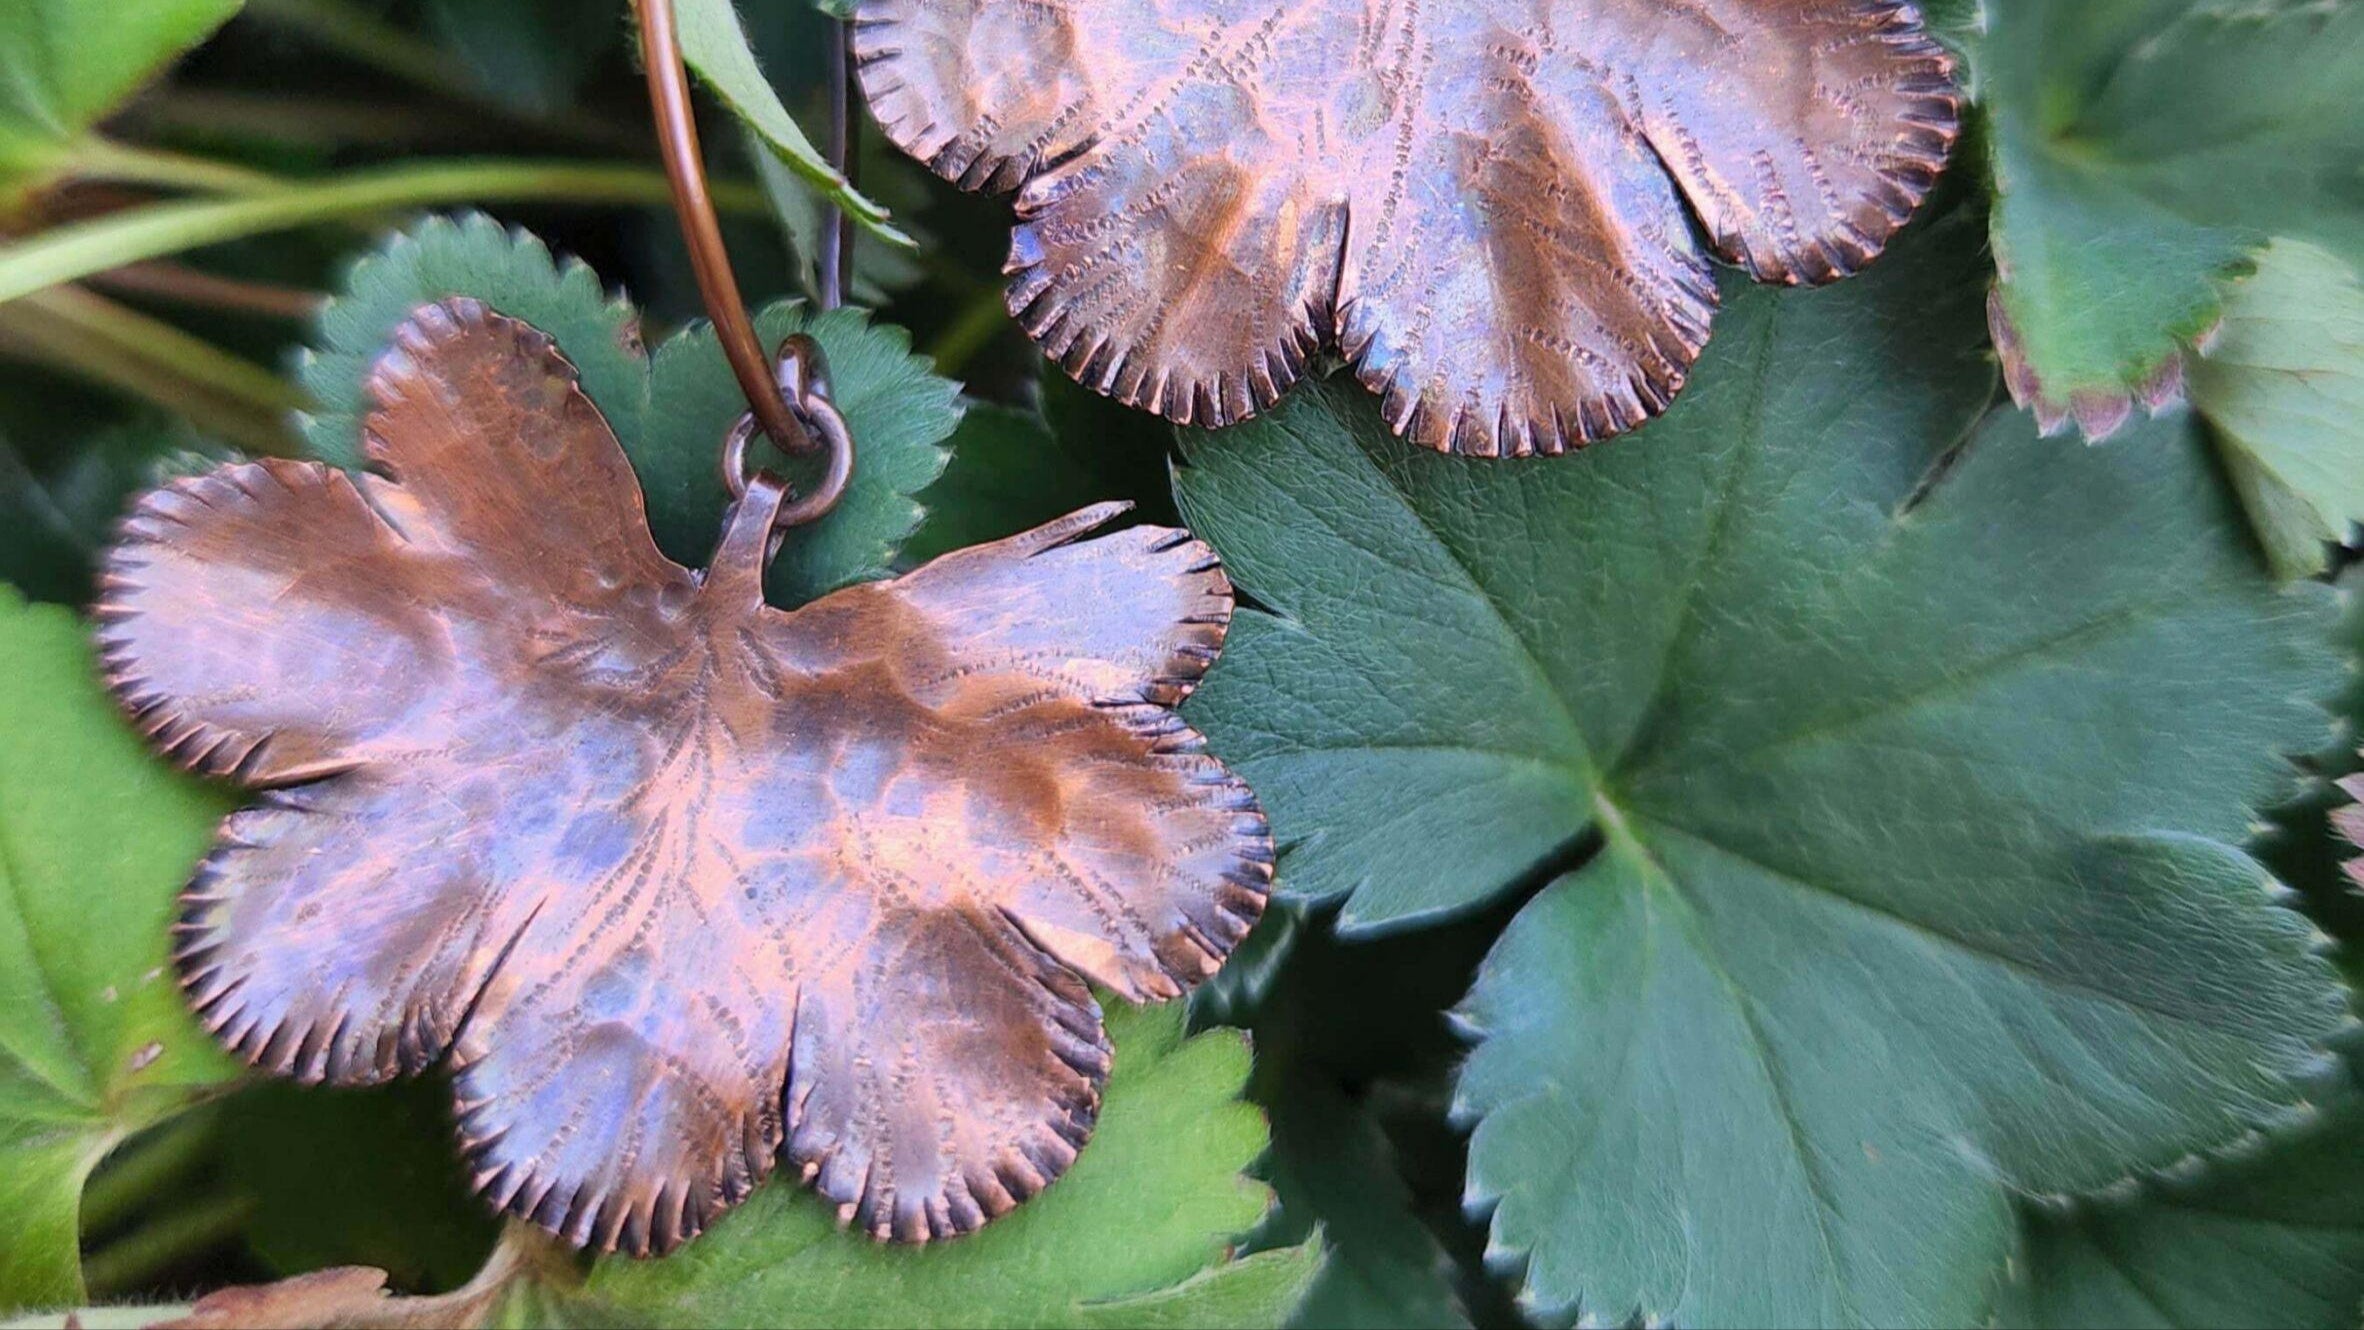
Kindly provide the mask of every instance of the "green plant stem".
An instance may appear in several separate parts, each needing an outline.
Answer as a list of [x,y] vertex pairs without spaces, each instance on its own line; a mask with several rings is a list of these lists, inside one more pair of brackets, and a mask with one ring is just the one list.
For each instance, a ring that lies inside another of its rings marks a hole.
[[156,1220],[86,1254],[83,1263],[84,1280],[94,1302],[119,1297],[147,1285],[179,1264],[204,1253],[235,1236],[253,1211],[253,1201],[243,1197],[220,1197],[203,1201]]
[[[384,168],[296,184],[239,198],[159,204],[60,227],[0,249],[0,304],[109,269],[230,240],[321,222],[394,210],[460,203],[548,202],[587,205],[670,205],[667,183],[661,172],[643,167],[494,159]],[[739,212],[761,212],[760,192],[744,183],[717,182],[712,189],[718,207]]]
[[301,393],[276,375],[177,328],[76,286],[40,291],[0,307],[0,347],[153,402],[185,417],[200,428],[250,452],[288,454],[301,449],[289,417],[307,402]]
[[986,285],[965,304],[956,318],[934,341],[928,351],[941,375],[958,378],[967,365],[1010,322],[1001,288]]
[[168,189],[233,194],[250,193],[281,187],[283,182],[268,173],[228,162],[116,142],[94,136],[75,144],[63,162],[63,172],[72,178],[140,184]]
[[450,53],[368,11],[339,0],[247,0],[247,13],[307,38],[349,60],[388,75],[435,96],[471,105],[513,122],[559,138],[610,149],[645,150],[652,145],[640,134],[600,127],[577,116],[538,115],[499,100],[461,70],[460,62]]
[[92,1175],[82,1194],[80,1223],[84,1233],[104,1235],[171,1182],[188,1174],[204,1159],[213,1142],[214,1117],[202,1112],[176,1117],[123,1145]]

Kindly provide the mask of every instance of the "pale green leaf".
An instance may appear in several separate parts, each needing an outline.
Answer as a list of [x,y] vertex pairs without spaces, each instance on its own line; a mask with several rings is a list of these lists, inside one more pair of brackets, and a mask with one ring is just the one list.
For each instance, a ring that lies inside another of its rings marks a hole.
[[79,1303],[78,1214],[82,1182],[101,1157],[129,1134],[163,1118],[233,1070],[187,1016],[166,961],[173,902],[228,806],[222,796],[150,758],[98,684],[83,622],[60,607],[27,607],[0,589],[0,869],[0,1217],[0,1309]]
[[2285,576],[2309,576],[2323,571],[2328,546],[2344,541],[2364,513],[2364,289],[2354,268],[2336,256],[2301,242],[2280,239],[2259,255],[2256,274],[2231,289],[2221,331],[2191,372],[2192,403],[2215,428],[2230,476],[2274,567]]
[[1249,1070],[1249,1052],[1237,1033],[1221,1031],[1184,1039],[1179,1007],[1107,1013],[1116,1057],[1097,1131],[1059,1183],[974,1235],[925,1247],[883,1246],[837,1229],[825,1205],[790,1182],[773,1181],[693,1244],[661,1262],[605,1261],[578,1293],[549,1293],[557,1318],[591,1323],[786,1327],[1055,1326],[1278,1326],[1295,1305],[1318,1266],[1318,1245],[1309,1243],[1240,1260],[1226,1259],[1234,1240],[1257,1222],[1269,1202],[1265,1189],[1240,1175],[1265,1142],[1259,1114],[1237,1097]]
[[84,133],[169,61],[197,44],[239,9],[240,0],[147,0],[131,5],[102,3],[97,0],[10,0],[0,7],[0,199],[61,165]]
[[1579,860],[1519,913],[1486,961],[1463,1015],[1482,1040],[1464,1068],[1457,1108],[1475,1123],[1468,1200],[1491,1205],[1499,1257],[1524,1260],[1530,1305],[1617,1321],[1637,1312],[1690,1325],[1969,1323],[1983,1315],[2013,1238],[2012,1191],[2083,1190],[2233,1139],[2295,1098],[2287,1080],[2341,1018],[2338,991],[2302,920],[2271,902],[2267,875],[2236,847],[2292,774],[2276,755],[2319,744],[2338,673],[2325,588],[2279,588],[2263,572],[2195,427],[2158,425],[2124,448],[2059,448],[2014,413],[1973,430],[1989,399],[1973,230],[1956,220],[1912,230],[1865,277],[1818,292],[1727,287],[1723,330],[1673,411],[1632,437],[1553,463],[1481,467],[1403,447],[1356,394],[1328,387],[1185,449],[1183,507],[1255,601],[1189,712],[1272,813],[1284,888],[1345,897],[1348,927],[1391,927],[1464,909]]

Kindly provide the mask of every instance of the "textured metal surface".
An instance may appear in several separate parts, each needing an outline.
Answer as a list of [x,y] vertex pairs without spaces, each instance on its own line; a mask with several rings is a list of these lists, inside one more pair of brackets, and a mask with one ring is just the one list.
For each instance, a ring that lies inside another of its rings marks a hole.
[[861,0],[855,37],[861,77],[876,118],[896,143],[964,187],[1018,191],[1009,307],[1049,354],[1088,386],[1186,423],[1229,424],[1273,403],[1325,344],[1349,357],[1396,430],[1432,447],[1476,455],[1555,452],[1634,427],[1667,405],[1707,337],[1715,293],[1692,217],[1720,254],[1777,283],[1834,281],[1872,259],[1937,178],[1957,127],[1958,98],[1949,63],[1910,5],[1890,0]]
[[1171,711],[1218,654],[1233,597],[1211,551],[1182,532],[1146,527],[1080,540],[1118,511],[1109,505],[782,613],[762,603],[760,566],[783,490],[760,475],[733,509],[711,571],[697,575],[660,557],[623,452],[544,335],[463,299],[419,310],[375,370],[365,444],[379,476],[279,460],[231,466],[148,493],[126,520],[104,575],[100,638],[111,685],[153,742],[186,765],[256,787],[185,895],[176,963],[200,1018],[257,1066],[310,1081],[367,1084],[450,1060],[467,1151],[490,1200],[579,1244],[658,1252],[697,1232],[784,1158],[865,1232],[911,1241],[972,1229],[1058,1177],[1091,1131],[1110,1052],[1087,979],[1136,1001],[1172,998],[1212,972],[1261,911],[1273,854],[1258,805]]

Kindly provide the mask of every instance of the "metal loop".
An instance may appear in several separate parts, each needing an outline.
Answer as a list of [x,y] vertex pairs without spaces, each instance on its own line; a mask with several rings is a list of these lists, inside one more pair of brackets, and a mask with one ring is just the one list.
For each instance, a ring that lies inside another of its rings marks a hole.
[[[826,459],[824,476],[809,492],[798,494],[780,509],[774,523],[775,531],[816,520],[833,509],[850,483],[854,445],[848,427],[831,398],[826,359],[817,341],[802,332],[784,339],[778,355],[775,372],[783,398],[791,404],[799,423]],[[748,488],[747,450],[760,424],[751,412],[741,414],[727,433],[721,448],[722,479],[734,499],[743,498]]]

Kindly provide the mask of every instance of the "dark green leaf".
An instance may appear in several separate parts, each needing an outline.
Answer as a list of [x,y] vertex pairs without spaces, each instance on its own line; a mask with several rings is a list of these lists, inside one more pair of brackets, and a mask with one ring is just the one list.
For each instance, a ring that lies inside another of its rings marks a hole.
[[2148,1183],[2111,1199],[2033,1211],[2001,1306],[2000,1325],[2046,1330],[2118,1327],[2259,1327],[2352,1330],[2364,1301],[2364,1100],[2350,1087],[2319,1118],[2182,1180]]
[[[1252,939],[1193,1000],[1198,1019],[1214,1017],[1249,1028],[1258,1059],[1250,1093],[1271,1118],[1274,1140],[1258,1171],[1273,1182],[1282,1204],[1253,1237],[1251,1247],[1294,1242],[1319,1229],[1329,1252],[1322,1274],[1291,1324],[1309,1330],[1467,1325],[1463,1289],[1499,1324],[1505,1312],[1479,1265],[1484,1236],[1459,1207],[1465,1157],[1446,1120],[1447,1074],[1467,1048],[1448,1028],[1446,1010],[1465,993],[1476,966],[1509,913],[1494,909],[1444,928],[1372,938],[1341,939],[1327,909],[1283,901],[1272,906]],[[1447,1237],[1464,1251],[1458,1265],[1444,1248]]]
[[[2364,1300],[2364,1103],[2352,1064],[2332,1068],[2310,1094],[2319,1115],[2237,1149],[2229,1159],[2186,1167],[2174,1180],[2152,1182],[2092,1202],[2023,1204],[2021,1248],[2002,1302],[2002,1324],[2028,1327],[2191,1326],[2353,1327]],[[2313,914],[2348,944],[2337,954],[2352,985],[2363,958],[2352,941],[2364,935],[2364,907],[2339,864],[2356,851],[2333,832],[2325,814],[2351,802],[2326,779],[2313,783],[2307,797],[2278,811],[2263,852],[2287,882],[2303,892]],[[2351,568],[2342,644],[2351,660],[2364,665],[2364,575]],[[2352,727],[2314,762],[2328,778],[2355,771],[2359,764]],[[2364,676],[2354,676],[2338,708],[2351,727],[2364,722]],[[2353,1033],[2340,1041],[2351,1060],[2360,1049]]]
[[469,66],[477,84],[498,101],[528,113],[548,115],[567,109],[603,54],[624,37],[628,7],[605,0],[428,0],[425,13],[435,33]]
[[309,1088],[278,1080],[258,1081],[221,1106],[218,1125],[226,1183],[252,1205],[247,1235],[258,1255],[284,1276],[340,1265],[367,1265],[387,1271],[392,1287],[410,1293],[443,1291],[460,1285],[482,1265],[499,1228],[486,1207],[472,1195],[457,1152],[448,1085],[438,1078],[407,1081],[368,1090]]
[[165,421],[151,421],[136,425],[115,425],[94,431],[65,448],[40,471],[5,438],[0,438],[0,577],[31,599],[78,606],[90,600],[94,560],[131,494],[192,463],[218,456],[190,432]]
[[2364,256],[2364,218],[2357,187],[2364,156],[2364,6],[2279,0],[2014,0],[1993,6],[1980,58],[1997,197],[1993,226],[1999,309],[2009,328],[2015,392],[2049,416],[2075,413],[2095,436],[2110,433],[2137,396],[2155,397],[2169,385],[2179,342],[2196,338],[2218,318],[2221,279],[2234,275],[2271,234],[2312,240],[2355,262]]
[[647,370],[637,321],[628,303],[603,291],[596,273],[577,260],[558,261],[541,241],[520,230],[509,230],[485,215],[425,218],[356,262],[319,318],[314,350],[300,358],[298,377],[319,408],[305,423],[305,436],[316,456],[346,467],[359,467],[361,422],[369,407],[363,388],[370,367],[386,348],[395,329],[417,308],[452,295],[468,294],[549,334],[581,375],[586,393],[621,435],[642,418],[647,394]]
[[[808,299],[819,296],[818,263],[824,231],[834,225],[835,207],[819,192],[762,146],[762,138],[749,130],[748,135],[755,172],[772,215],[779,225],[797,287]],[[917,285],[928,273],[911,249],[887,245],[858,243],[854,247],[854,269],[846,298],[871,309],[884,304],[892,295]],[[900,178],[885,181],[906,191],[924,189],[922,172],[907,158],[893,154],[868,165],[864,176],[873,191],[894,197],[880,186],[882,173]],[[929,238],[921,233],[914,240],[924,244]]]
[[1313,1243],[1227,1261],[1232,1242],[1263,1215],[1268,1193],[1239,1175],[1265,1141],[1257,1111],[1237,1098],[1250,1061],[1244,1041],[1227,1031],[1184,1039],[1179,1008],[1108,1012],[1116,1058],[1096,1136],[1057,1185],[973,1236],[928,1248],[882,1246],[838,1232],[824,1204],[786,1182],[772,1182],[695,1243],[663,1261],[604,1261],[582,1291],[551,1296],[555,1316],[590,1323],[848,1327],[981,1326],[1278,1326],[1298,1301],[1320,1262]]
[[[1011,535],[1096,502],[1117,499],[1133,502],[1140,520],[1173,522],[1166,464],[1171,428],[1076,389],[1063,375],[1043,380],[1046,415],[995,405],[971,405],[951,443],[952,458],[939,481],[922,496],[929,513],[905,552],[909,560],[923,560],[966,546]],[[1119,418],[1113,429],[1103,422],[1111,414]]]
[[[846,421],[857,450],[853,481],[837,508],[820,522],[793,532],[772,566],[766,587],[775,603],[794,606],[849,583],[884,576],[923,515],[915,496],[935,482],[947,462],[944,444],[962,419],[957,390],[911,352],[908,334],[899,328],[871,324],[865,312],[849,308],[812,317],[802,305],[776,305],[758,313],[755,327],[768,347],[792,331],[809,331],[820,342],[830,365],[835,403]],[[663,344],[655,353],[648,417],[627,448],[642,479],[659,543],[675,559],[701,566],[714,545],[726,499],[716,466],[721,439],[747,405],[708,326],[700,325]],[[792,478],[810,473],[790,468]]]
[[1191,714],[1273,813],[1284,886],[1346,899],[1349,925],[1379,927],[1465,909],[1599,837],[1601,852],[1527,905],[1488,958],[1465,1012],[1480,1033],[1458,1100],[1473,1121],[1470,1199],[1491,1202],[1501,1255],[1527,1257],[1529,1302],[1615,1320],[1636,1311],[1689,1324],[1962,1323],[1981,1316],[2012,1240],[2011,1189],[2088,1189],[2233,1138],[2292,1099],[2287,1077],[2341,1018],[2331,974],[2237,844],[2290,775],[2274,754],[2317,744],[2337,676],[2321,587],[2280,592],[2262,573],[2196,429],[2160,426],[2131,448],[2072,449],[2041,443],[2023,417],[1998,418],[1957,449],[1987,403],[1973,234],[1954,223],[1919,229],[1862,279],[1820,292],[1727,291],[1722,333],[1670,415],[1629,439],[1553,464],[1479,467],[1402,448],[1354,393],[1327,389],[1186,450],[1184,509],[1270,614],[1246,613]]
[[81,1302],[77,1220],[82,1183],[101,1157],[135,1131],[160,1121],[233,1072],[230,1065],[189,1019],[165,963],[172,902],[228,806],[221,796],[149,758],[97,682],[83,623],[64,609],[27,606],[0,590],[0,861],[0,1217],[0,1310]]
[[1449,1264],[1441,1246],[1413,1211],[1410,1193],[1395,1168],[1394,1150],[1374,1116],[1322,1078],[1297,1077],[1268,1100],[1274,1142],[1263,1172],[1275,1188],[1282,1209],[1257,1236],[1259,1244],[1295,1244],[1313,1236],[1317,1216],[1330,1254],[1290,1324],[1308,1330],[1445,1330],[1470,1324],[1452,1289]]

